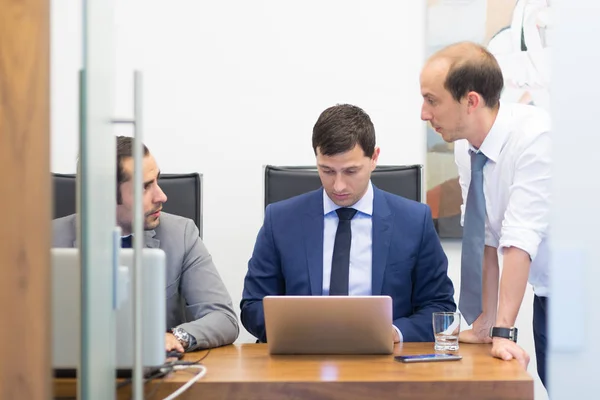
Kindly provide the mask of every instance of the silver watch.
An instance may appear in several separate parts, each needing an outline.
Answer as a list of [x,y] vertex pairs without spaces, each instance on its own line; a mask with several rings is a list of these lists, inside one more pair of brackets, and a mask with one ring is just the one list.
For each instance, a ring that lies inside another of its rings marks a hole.
[[182,328],[178,327],[176,327],[171,330],[171,332],[180,343],[186,351],[189,346],[191,341],[191,335]]

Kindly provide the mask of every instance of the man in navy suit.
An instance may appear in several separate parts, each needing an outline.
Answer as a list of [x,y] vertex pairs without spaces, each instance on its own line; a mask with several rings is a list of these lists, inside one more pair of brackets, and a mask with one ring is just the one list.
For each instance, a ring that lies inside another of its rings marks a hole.
[[375,144],[375,131],[369,116],[360,108],[350,105],[336,105],[324,111],[314,126],[312,143],[323,188],[269,205],[266,209],[264,223],[258,235],[245,280],[241,304],[241,319],[245,328],[262,342],[267,342],[262,299],[268,295],[390,295],[393,303],[393,325],[390,329],[390,340],[412,342],[433,341],[432,313],[439,311],[456,311],[453,285],[447,274],[447,260],[435,230],[428,206],[383,191],[371,184],[370,177],[376,166],[380,150]]

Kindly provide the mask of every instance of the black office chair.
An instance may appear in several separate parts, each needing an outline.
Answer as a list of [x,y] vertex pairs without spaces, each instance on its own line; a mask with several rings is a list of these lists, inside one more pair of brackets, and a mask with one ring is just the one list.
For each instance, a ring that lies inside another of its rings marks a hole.
[[[202,238],[202,175],[197,173],[192,173],[188,174],[161,174],[159,181],[159,185],[168,197],[168,201],[164,204],[163,209],[166,212],[192,219],[197,226]],[[53,173],[54,197],[54,218],[59,218],[76,212],[76,178],[74,174],[63,174]]]
[[[320,188],[321,184],[316,167],[290,166],[276,166],[266,165],[265,170],[265,207],[269,204]],[[422,196],[422,165],[411,165],[409,166],[377,166],[371,177],[372,183],[380,189],[413,200],[421,202]]]

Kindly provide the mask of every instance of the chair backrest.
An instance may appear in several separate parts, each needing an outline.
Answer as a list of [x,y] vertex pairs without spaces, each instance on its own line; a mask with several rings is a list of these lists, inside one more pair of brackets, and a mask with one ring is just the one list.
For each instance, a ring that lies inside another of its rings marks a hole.
[[[290,166],[276,166],[266,165],[265,170],[265,207],[269,204],[320,188],[321,182],[316,167]],[[422,196],[422,165],[411,165],[409,166],[377,166],[373,172],[371,178],[372,183],[380,189],[413,200],[421,202]]]
[[[163,209],[166,212],[192,219],[198,228],[200,233],[200,237],[202,237],[202,175],[197,173],[191,173],[187,174],[161,174],[159,180],[159,185],[168,197],[168,201],[164,204]],[[59,218],[76,212],[76,176],[73,174],[63,174],[53,173],[54,197],[54,218]]]

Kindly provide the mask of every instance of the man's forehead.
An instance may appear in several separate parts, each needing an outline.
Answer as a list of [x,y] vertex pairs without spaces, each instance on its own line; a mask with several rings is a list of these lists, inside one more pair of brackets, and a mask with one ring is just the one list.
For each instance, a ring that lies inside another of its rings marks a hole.
[[354,161],[350,161],[342,164],[333,162],[329,162],[325,161],[323,162],[319,162],[318,165],[319,166],[323,168],[334,169],[338,168],[343,170],[353,168],[358,168],[363,166],[363,163]]
[[426,81],[434,83],[440,83],[444,81],[448,72],[449,67],[449,63],[447,60],[440,58],[434,58],[436,59],[429,60],[424,67],[421,74],[421,82]]
[[427,65],[423,70],[420,81],[421,89],[421,93],[423,97],[430,96],[434,96],[438,97],[443,95],[446,90],[444,87],[444,83],[446,78],[448,68],[440,65]]
[[362,166],[365,161],[369,159],[362,151],[362,154],[358,154],[354,152],[348,153],[350,152],[332,156],[328,156],[320,154],[317,157],[317,165],[322,168],[326,168],[334,170],[341,169],[339,170],[344,170],[352,168],[358,168]]

